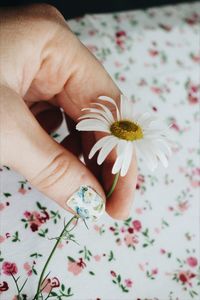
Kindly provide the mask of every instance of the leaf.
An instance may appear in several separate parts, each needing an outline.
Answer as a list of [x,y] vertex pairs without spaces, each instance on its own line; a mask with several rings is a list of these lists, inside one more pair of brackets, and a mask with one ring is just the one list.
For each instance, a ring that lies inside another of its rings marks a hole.
[[66,257],[70,260],[68,261],[75,262],[75,260],[71,257],[69,256]]
[[53,291],[50,293],[50,296],[57,296],[57,293]]
[[71,292],[71,287],[69,287],[67,291],[67,295],[69,295]]
[[112,249],[109,254],[109,258],[108,261],[110,261],[114,260],[114,255]]
[[4,193],[2,194],[6,197],[8,197],[13,196],[9,193]]
[[94,276],[96,274],[92,271],[89,271],[89,274]]
[[45,237],[44,233],[38,233],[39,236],[44,237]]
[[8,170],[9,170],[11,169],[7,166],[3,165],[3,167],[4,167]]
[[145,236],[148,237],[148,227],[146,230],[141,233]]
[[143,244],[143,247],[147,247],[149,245],[147,244]]
[[115,284],[118,283],[114,280],[111,281]]
[[121,276],[119,275],[118,274],[117,279],[118,283],[122,282],[121,281]]
[[35,258],[39,257],[42,257],[43,255],[39,253],[34,253],[29,256],[31,257],[37,257]]
[[37,275],[37,271],[33,268],[32,269],[33,273],[36,275]]
[[43,207],[40,203],[40,202],[37,201],[36,203],[37,207],[41,210],[45,210],[46,208],[47,207]]
[[130,221],[131,223],[132,218],[130,217],[124,221],[125,226],[126,225],[129,225]]
[[61,284],[61,289],[64,293],[65,287],[65,285],[63,284]]

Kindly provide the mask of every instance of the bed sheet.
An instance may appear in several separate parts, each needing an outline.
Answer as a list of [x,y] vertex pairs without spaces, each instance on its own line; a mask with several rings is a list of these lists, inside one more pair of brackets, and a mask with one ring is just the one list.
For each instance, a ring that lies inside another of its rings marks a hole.
[[[94,300],[180,300],[199,299],[200,280],[199,247],[200,241],[199,218],[199,196],[200,178],[199,157],[200,153],[198,137],[200,113],[199,109],[200,95],[200,2],[171,6],[107,14],[89,15],[69,21],[69,26],[94,55],[100,60],[124,94],[129,97],[138,111],[151,111],[163,120],[166,125],[172,124],[169,132],[174,141],[173,152],[168,168],[159,167],[154,173],[149,172],[143,163],[142,158],[138,158],[139,172],[134,202],[130,217],[125,221],[115,221],[106,214],[97,222],[90,225],[88,230],[81,221],[73,233],[78,244],[63,240],[60,244],[48,268],[50,272],[46,286],[43,292],[45,298],[52,287],[51,299]],[[24,299],[33,299],[41,270],[55,242],[54,238],[58,236],[63,227],[64,218],[68,220],[71,215],[33,188],[24,178],[3,165],[0,170],[1,192],[0,212],[1,216],[0,255],[1,265],[0,300],[16,299],[17,292],[13,279],[8,273],[11,269],[20,286],[28,278],[22,293]],[[52,135],[58,142],[67,134],[64,122],[60,129]]]

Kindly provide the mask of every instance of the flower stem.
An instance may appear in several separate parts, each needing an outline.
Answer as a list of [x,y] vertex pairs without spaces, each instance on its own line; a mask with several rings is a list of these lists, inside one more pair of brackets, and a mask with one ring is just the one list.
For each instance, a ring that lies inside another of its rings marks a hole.
[[41,291],[40,291],[42,283],[43,283],[43,278],[48,265],[58,245],[64,234],[68,227],[73,221],[78,219],[78,217],[77,216],[73,216],[64,227],[64,228],[58,238],[48,258],[41,273],[39,280],[36,294],[33,299],[34,300],[38,300],[39,295]]
[[113,193],[115,188],[118,181],[119,175],[119,173],[117,173],[114,178],[114,180],[110,189],[107,195],[106,194],[106,198],[109,198],[112,194]]
[[20,291],[17,281],[19,279],[19,276],[18,279],[15,279],[14,275],[13,275],[11,271],[10,274],[12,277],[15,283],[17,290],[18,293],[17,298],[19,300],[21,299],[20,295]]

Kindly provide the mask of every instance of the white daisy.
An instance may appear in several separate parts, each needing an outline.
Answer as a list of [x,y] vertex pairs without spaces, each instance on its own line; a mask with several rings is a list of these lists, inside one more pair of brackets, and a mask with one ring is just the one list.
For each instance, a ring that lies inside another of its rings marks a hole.
[[104,102],[108,102],[115,106],[116,112],[116,116],[113,115],[106,105],[99,103],[92,103],[95,107],[82,109],[90,112],[80,117],[81,121],[76,125],[76,129],[80,131],[98,131],[107,133],[107,135],[97,141],[89,153],[89,160],[93,157],[98,150],[99,152],[97,160],[98,165],[102,164],[111,151],[115,148],[117,154],[115,162],[112,169],[112,173],[115,174],[119,172],[121,176],[125,176],[129,168],[132,159],[133,147],[135,147],[137,155],[141,155],[144,160],[151,171],[155,170],[159,160],[166,168],[168,165],[168,158],[171,154],[171,150],[168,144],[168,140],[166,134],[166,129],[161,129],[157,119],[148,112],[141,114],[134,114],[133,109],[133,104],[123,95],[121,95],[120,104],[120,110],[117,106],[115,102],[112,98],[105,96],[101,96],[97,99]]

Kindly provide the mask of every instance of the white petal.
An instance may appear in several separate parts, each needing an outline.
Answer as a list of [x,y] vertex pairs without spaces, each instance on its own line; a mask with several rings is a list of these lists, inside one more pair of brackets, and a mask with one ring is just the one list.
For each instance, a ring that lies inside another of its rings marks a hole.
[[125,176],[129,168],[131,162],[133,149],[133,146],[131,142],[127,142],[126,148],[124,152],[124,157],[122,165],[120,174],[121,176]]
[[88,110],[92,113],[96,113],[102,116],[109,122],[110,122],[110,120],[106,113],[103,111],[99,109],[95,108],[83,108],[82,111]]
[[156,121],[154,116],[149,116],[149,117],[144,119],[141,121],[140,122],[141,127],[145,129],[146,127],[147,129],[151,126],[149,125],[152,124],[152,122]]
[[167,152],[167,154],[170,156],[172,153],[171,149],[167,142],[163,139],[157,139],[153,142],[156,144],[157,147],[159,145],[160,148],[161,146],[164,152],[168,151]]
[[123,157],[124,159],[123,155],[119,155],[121,156],[118,156],[113,166],[112,170],[112,174],[115,174],[119,172],[121,168],[123,161]]
[[86,119],[81,121],[76,125],[76,129],[80,131],[98,131],[110,133],[109,128],[106,124],[101,121],[93,119]]
[[150,149],[146,149],[146,144],[145,146],[144,140],[140,141],[139,141],[135,143],[137,151],[138,151],[139,156],[143,158],[145,161],[148,167],[151,171],[155,170],[155,169],[157,166],[157,158],[156,158],[154,153],[151,152],[153,151],[147,151]]
[[106,114],[108,119],[109,119],[109,121],[113,123],[114,121],[113,115],[112,114],[108,108],[106,106],[99,103],[91,103],[98,106],[102,108]]
[[102,116],[98,114],[92,113],[88,113],[90,114],[85,114],[78,118],[79,120],[84,119],[90,118],[99,120],[104,122],[109,125],[109,122]]
[[109,139],[113,138],[109,135],[110,136],[106,136],[100,139],[95,143],[90,152],[88,157],[90,158],[88,159],[91,159],[99,149],[103,147]]
[[117,115],[117,120],[120,120],[120,116],[118,107],[116,103],[112,98],[105,96],[101,96],[97,98],[103,101],[106,101],[113,104],[115,106]]
[[116,153],[117,151],[117,158],[113,166],[112,170],[112,174],[115,174],[119,172],[121,168],[123,162],[124,154],[124,150],[127,142],[124,140],[118,139],[117,149]]
[[117,155],[119,156],[124,153],[124,150],[126,146],[127,142],[126,140],[118,139],[117,151]]
[[132,111],[132,106],[133,106],[131,102],[123,95],[121,95],[120,100],[120,109],[121,119],[132,119],[133,114]]
[[168,161],[166,157],[162,151],[157,150],[156,153],[156,154],[161,162],[166,169],[168,166]]
[[143,122],[144,122],[151,116],[149,112],[146,112],[142,114],[137,118],[137,122],[139,123],[139,126],[141,123],[141,126]]
[[109,140],[107,140],[105,144],[103,146],[99,153],[97,160],[97,162],[100,166],[102,163],[108,155],[113,149],[117,144],[118,142],[117,138],[110,136]]

